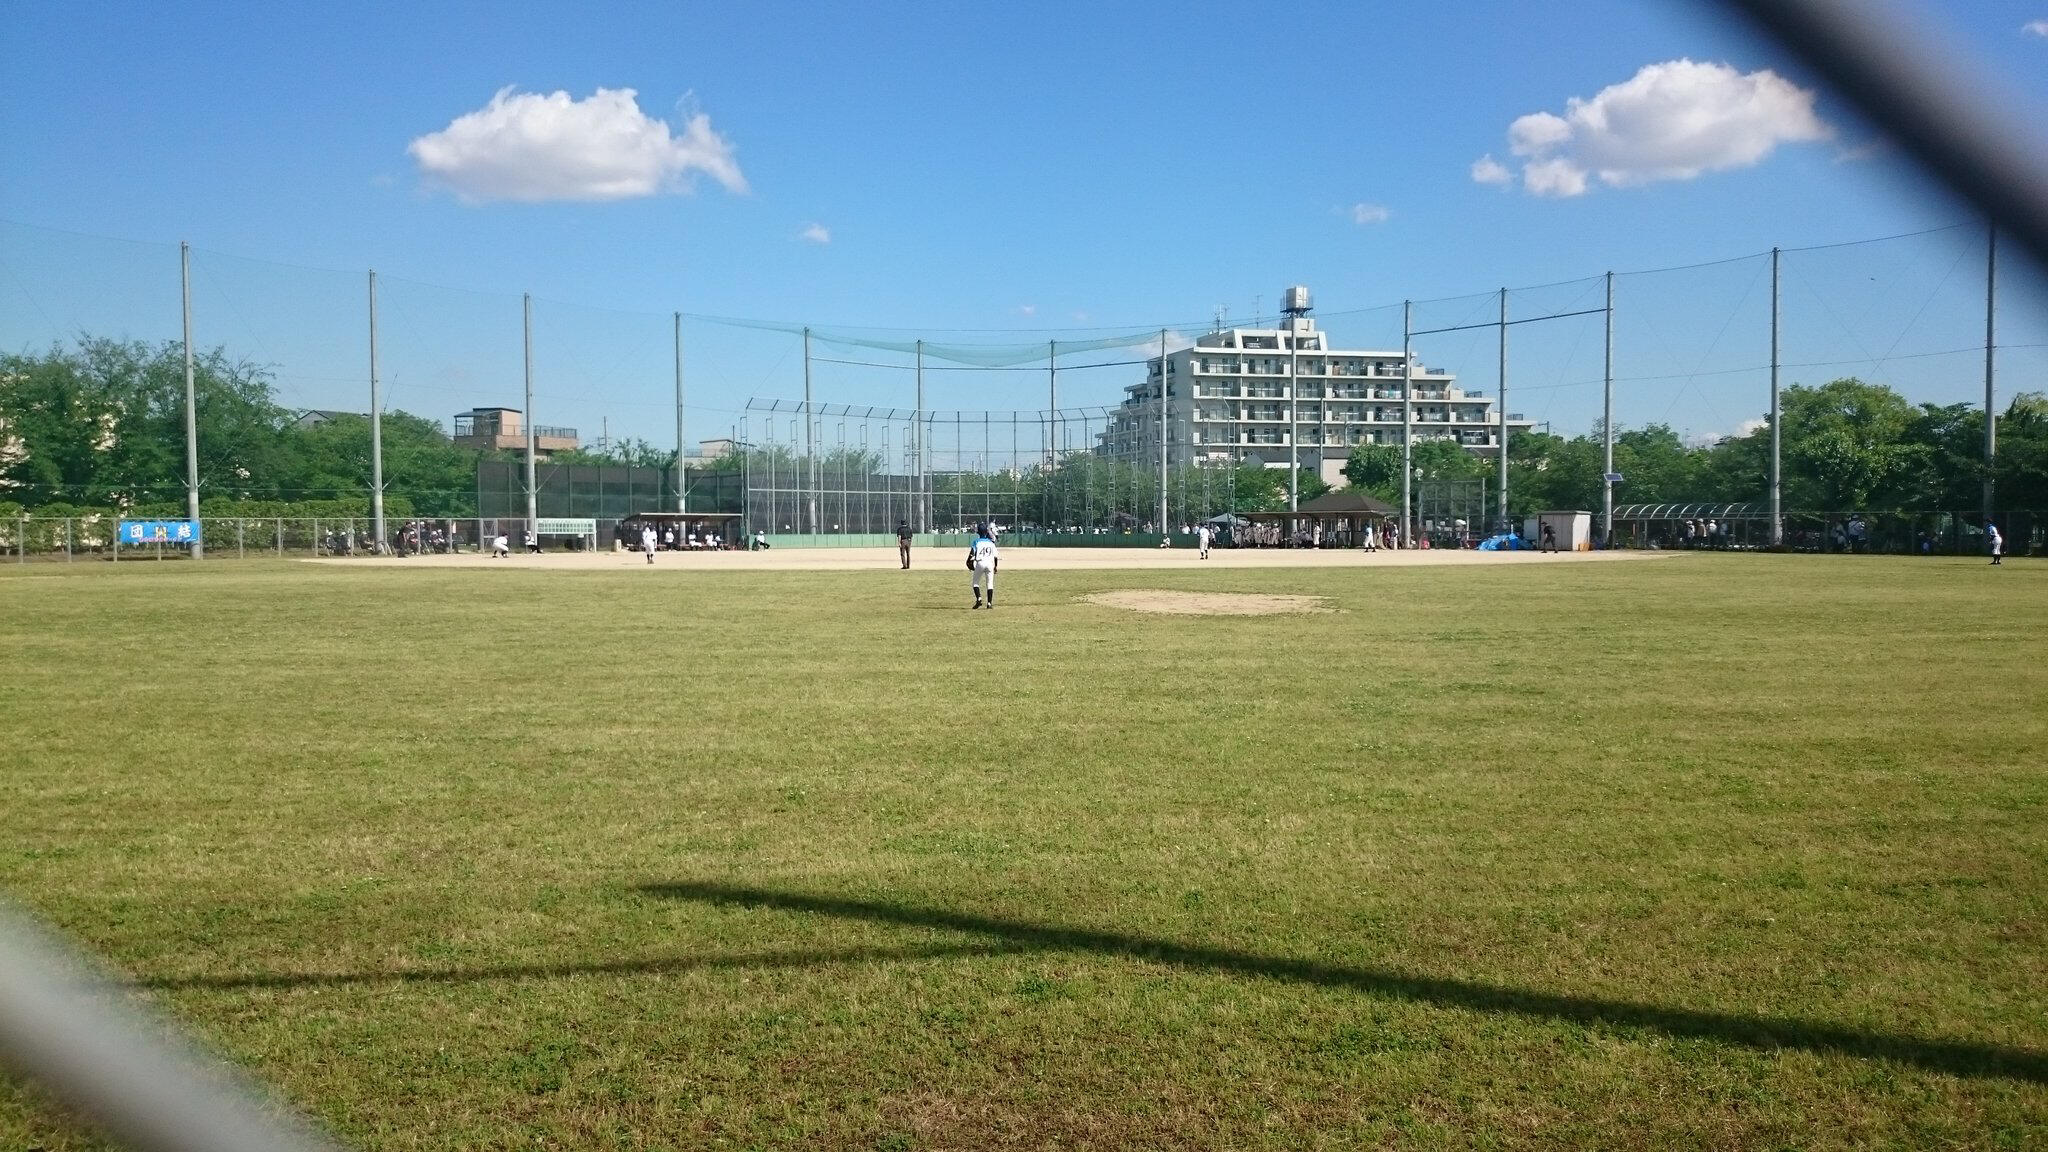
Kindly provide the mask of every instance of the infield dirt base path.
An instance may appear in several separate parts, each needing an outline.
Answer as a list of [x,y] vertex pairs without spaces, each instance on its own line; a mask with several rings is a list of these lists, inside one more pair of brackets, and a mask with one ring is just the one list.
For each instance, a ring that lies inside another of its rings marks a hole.
[[[1006,570],[1233,569],[1324,567],[1359,568],[1474,565],[1524,565],[1645,560],[1673,553],[1632,551],[1541,553],[1437,549],[1367,552],[1359,550],[1263,549],[1212,550],[1211,560],[1201,560],[1194,549],[1018,547],[1003,552]],[[875,548],[781,548],[752,552],[660,552],[651,566],[640,552],[549,552],[537,555],[516,553],[504,559],[474,554],[319,559],[307,562],[353,566],[439,567],[565,570],[628,569],[647,571],[779,570],[792,571],[872,570],[897,568],[898,558],[894,547]],[[924,548],[913,551],[913,567],[962,568],[963,550]]]

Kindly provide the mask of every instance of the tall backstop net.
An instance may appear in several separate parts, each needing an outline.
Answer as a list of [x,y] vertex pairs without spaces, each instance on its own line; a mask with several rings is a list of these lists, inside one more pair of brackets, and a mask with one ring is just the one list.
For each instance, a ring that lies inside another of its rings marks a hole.
[[[1118,415],[1103,407],[1026,411],[919,410],[754,398],[747,403],[738,443],[749,523],[775,533],[886,534],[904,523],[919,531],[956,532],[990,520],[1011,531],[1069,533],[1157,530],[1162,486],[1156,444],[1137,454],[1116,447]],[[1237,509],[1238,496],[1229,462],[1189,462],[1184,445],[1169,444],[1165,483],[1167,523],[1174,528]]]

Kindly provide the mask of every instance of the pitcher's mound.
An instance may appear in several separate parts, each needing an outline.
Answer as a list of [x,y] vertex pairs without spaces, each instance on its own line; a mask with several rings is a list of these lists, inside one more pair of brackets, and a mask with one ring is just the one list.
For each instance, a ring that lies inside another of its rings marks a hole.
[[1122,590],[1089,594],[1084,600],[1099,605],[1153,613],[1213,615],[1256,615],[1330,612],[1322,597],[1287,595],[1218,593],[1201,593],[1161,590]]

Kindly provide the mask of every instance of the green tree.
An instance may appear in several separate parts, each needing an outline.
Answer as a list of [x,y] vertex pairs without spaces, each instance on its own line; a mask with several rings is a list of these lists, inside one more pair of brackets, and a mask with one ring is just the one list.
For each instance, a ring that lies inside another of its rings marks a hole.
[[2003,508],[2022,508],[2048,511],[2048,392],[2024,392],[2016,395],[1997,425],[1998,440],[1996,482],[1997,504]]
[[1398,445],[1375,443],[1363,443],[1353,447],[1344,466],[1344,475],[1350,485],[1383,500],[1398,500],[1403,453]]
[[1944,509],[1969,509],[1980,504],[1985,468],[1983,458],[1983,414],[1980,408],[1967,402],[1949,405],[1921,404],[1908,422],[1904,436],[1905,442],[1922,450],[1913,462],[1915,474],[1905,481],[1901,495],[1913,506]]
[[1784,423],[1782,450],[1788,485],[1788,505],[1818,510],[1845,511],[1905,504],[1931,453],[1927,445],[1909,442],[1907,435],[1917,412],[1894,389],[1844,377],[1816,387],[1793,385],[1780,396]]
[[[8,450],[0,455],[0,479],[32,506],[62,500],[99,504],[127,504],[176,497],[184,488],[184,358],[182,345],[167,342],[154,346],[82,336],[74,347],[0,357],[0,420],[6,427]],[[194,390],[201,492],[210,497],[239,498],[276,492],[292,463],[282,435],[291,415],[274,402],[268,371],[216,349],[194,357]]]
[[[395,410],[382,416],[383,470],[388,506],[395,495],[407,498],[414,513],[427,516],[474,515],[477,452],[452,444],[437,421]],[[301,500],[369,494],[371,484],[370,422],[366,416],[342,414],[310,427],[295,427],[290,436],[296,463],[288,489]]]

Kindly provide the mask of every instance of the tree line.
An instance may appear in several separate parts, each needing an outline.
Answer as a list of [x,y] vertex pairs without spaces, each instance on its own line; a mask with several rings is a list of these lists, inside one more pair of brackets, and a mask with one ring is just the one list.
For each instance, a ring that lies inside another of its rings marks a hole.
[[[171,341],[155,345],[88,337],[40,353],[0,354],[0,502],[36,515],[65,516],[117,510],[130,516],[185,515],[185,386],[183,345]],[[194,404],[202,514],[210,516],[367,516],[372,485],[371,430],[367,415],[335,413],[315,422],[279,403],[269,369],[218,348],[194,355]],[[476,513],[476,465],[480,457],[517,454],[480,451],[454,444],[439,419],[390,410],[380,420],[387,514],[394,516],[461,517]],[[627,441],[608,452],[555,453],[554,462],[673,466],[674,452],[658,452],[642,441]]]
[[[43,516],[117,509],[134,516],[184,514],[184,355],[175,341],[153,345],[88,337],[41,352],[0,355],[0,503]],[[1846,378],[1814,386],[1793,385],[1782,393],[1784,506],[1789,511],[1976,510],[1985,481],[1982,411],[1971,405],[1913,404],[1887,386]],[[366,416],[339,413],[313,423],[278,402],[270,370],[217,348],[195,356],[194,386],[202,512],[221,516],[366,515],[371,484],[370,429]],[[1616,503],[1766,501],[1770,428],[1760,425],[1709,444],[1690,444],[1661,423],[1615,432]],[[393,410],[382,421],[387,513],[396,516],[475,516],[477,463],[482,452],[453,444],[439,420]],[[1574,438],[1522,430],[1509,441],[1510,498],[1516,516],[1540,509],[1599,507],[1603,469],[1599,432]],[[1025,506],[1113,508],[1157,484],[1156,470],[1075,452],[1042,475],[986,478],[994,488],[1045,486],[1046,493],[1018,493]],[[1998,420],[1997,505],[2048,511],[2048,393],[2021,392]],[[1233,470],[1177,467],[1167,483],[1178,510],[1274,511],[1285,507],[1285,471],[1243,465]],[[1349,482],[1391,503],[1399,500],[1402,454],[1398,444],[1355,447],[1344,470]],[[1494,464],[1449,441],[1424,441],[1413,451],[1413,466],[1424,481],[1492,478]],[[630,438],[602,449],[555,453],[553,463],[673,468],[675,453]],[[1304,500],[1328,488],[1311,470],[1299,478]],[[744,468],[750,458],[738,453],[706,465],[713,470]],[[790,468],[789,462],[758,459],[758,466]]]
[[[1888,386],[1845,377],[1820,385],[1793,385],[1780,392],[1782,505],[1787,511],[1846,512],[1937,510],[1971,513],[1980,507],[1986,474],[1995,480],[1999,508],[2048,510],[2048,392],[2020,392],[2000,417],[1995,471],[1984,467],[1984,412],[1971,404],[1914,404]],[[1743,434],[1691,445],[1662,423],[1615,431],[1614,471],[1625,478],[1614,490],[1618,504],[1678,502],[1766,503],[1769,491],[1770,427],[1762,420]],[[1602,439],[1598,429],[1584,436],[1568,437],[1532,431],[1515,432],[1509,446],[1510,507],[1517,518],[1542,509],[1600,509],[1603,477]],[[1398,504],[1402,455],[1399,445],[1374,444],[1354,448],[1344,472],[1351,483]],[[1412,462],[1424,480],[1493,479],[1496,465],[1445,440],[1417,443]]]

